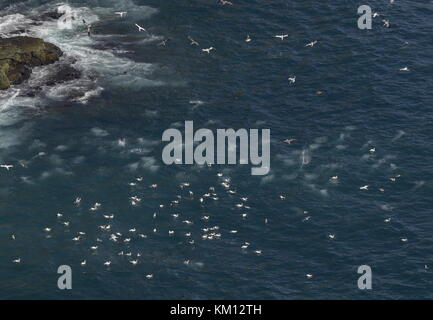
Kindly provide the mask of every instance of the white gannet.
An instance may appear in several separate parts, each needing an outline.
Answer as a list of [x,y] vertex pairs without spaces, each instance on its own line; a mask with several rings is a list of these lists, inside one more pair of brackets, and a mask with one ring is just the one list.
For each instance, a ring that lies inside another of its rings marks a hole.
[[117,142],[118,146],[123,147],[125,147],[126,143],[126,139],[125,138],[121,138],[120,140],[119,138]]
[[384,22],[383,26],[387,28],[391,27],[390,26],[390,21],[388,20],[382,20],[383,24]]
[[225,0],[221,0],[219,1],[221,5],[233,5],[233,3],[229,1]]
[[216,49],[213,47],[209,47],[211,48],[202,49],[203,52],[207,52],[209,55],[211,51]]
[[313,41],[305,45],[305,47],[314,47],[314,45],[319,41]]
[[407,67],[403,67],[398,70],[400,71],[407,72],[411,70]]
[[101,204],[99,203],[95,203],[94,206],[89,209],[90,211],[94,211],[98,210],[101,206]]
[[170,39],[165,39],[161,41],[158,45],[159,46],[166,46],[166,45],[169,40]]
[[18,263],[22,262],[21,261],[21,258],[18,258],[12,261],[12,262],[17,264]]
[[362,186],[358,189],[363,190],[368,190],[369,186],[367,185],[363,186]]
[[188,40],[192,41],[191,42],[191,45],[194,45],[199,46],[199,43],[196,41],[190,36],[188,36]]
[[122,17],[128,13],[126,12],[115,12],[115,14],[120,16],[120,18],[124,18]]
[[251,39],[249,34],[248,33],[246,40],[244,41],[249,42],[251,42],[252,39]]
[[2,168],[4,168],[9,171],[9,170],[15,166],[11,165],[7,165],[3,164],[1,165],[0,166]]
[[138,29],[140,33],[142,31],[146,32],[146,29],[135,23],[135,25]]
[[286,139],[283,141],[284,143],[291,144],[292,142],[297,141],[297,139],[291,138],[290,139]]
[[284,40],[284,38],[288,37],[288,34],[283,34],[285,35],[275,35],[276,38],[281,38],[279,39]]
[[292,76],[294,77],[289,77],[288,80],[290,84],[294,84],[296,81],[296,76]]

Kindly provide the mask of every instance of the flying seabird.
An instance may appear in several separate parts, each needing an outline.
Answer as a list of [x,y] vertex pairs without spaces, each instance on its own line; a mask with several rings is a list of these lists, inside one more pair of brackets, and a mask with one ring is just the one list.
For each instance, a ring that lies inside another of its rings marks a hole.
[[312,41],[314,42],[311,42],[305,45],[307,48],[308,46],[312,47],[318,42],[316,41]]
[[290,139],[286,139],[282,142],[289,144],[290,144],[298,139],[290,138]]
[[128,13],[126,12],[115,12],[116,15],[120,15],[120,18],[123,18],[124,15]]
[[233,5],[233,3],[229,1],[225,0],[220,0],[220,4],[223,5]]
[[285,35],[275,35],[276,38],[281,38],[279,39],[284,40],[284,38],[288,37],[288,34],[283,34]]
[[199,43],[196,41],[190,36],[188,36],[188,40],[192,41],[191,42],[191,45],[194,45],[199,46]]
[[142,27],[135,23],[135,25],[141,33],[141,31],[144,31],[145,33],[146,29]]
[[209,55],[211,51],[216,49],[213,47],[209,47],[211,48],[203,49],[202,50],[203,52],[207,52]]

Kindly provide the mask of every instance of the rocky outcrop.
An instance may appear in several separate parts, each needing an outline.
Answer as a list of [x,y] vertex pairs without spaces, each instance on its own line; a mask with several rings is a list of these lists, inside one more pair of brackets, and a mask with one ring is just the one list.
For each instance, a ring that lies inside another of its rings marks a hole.
[[13,84],[18,84],[24,81],[30,77],[32,67],[50,64],[59,60],[63,53],[58,47],[50,43],[45,42],[41,39],[21,36],[20,37],[4,38],[0,38],[0,90],[8,89]]

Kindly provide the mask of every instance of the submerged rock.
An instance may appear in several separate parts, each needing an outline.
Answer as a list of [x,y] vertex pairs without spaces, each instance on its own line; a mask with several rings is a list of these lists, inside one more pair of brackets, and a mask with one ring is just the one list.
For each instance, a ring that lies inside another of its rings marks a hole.
[[78,79],[81,77],[81,72],[73,67],[68,65],[60,65],[54,74],[51,74],[46,80],[45,85],[51,86],[57,84],[55,83],[60,83],[73,80]]
[[13,84],[18,84],[24,81],[30,77],[32,67],[50,64],[59,60],[63,53],[58,47],[50,43],[44,42],[42,39],[22,36],[17,37],[7,38],[0,38],[0,90],[8,89]]
[[60,18],[64,15],[64,12],[52,11],[48,11],[50,12],[46,12],[41,15],[41,19],[43,20],[48,19],[58,20]]

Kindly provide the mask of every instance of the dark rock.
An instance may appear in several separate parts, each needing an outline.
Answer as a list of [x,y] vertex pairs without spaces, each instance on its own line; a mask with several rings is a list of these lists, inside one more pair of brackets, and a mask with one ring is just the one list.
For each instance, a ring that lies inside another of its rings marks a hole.
[[81,72],[73,67],[68,65],[61,65],[58,69],[55,74],[50,75],[45,84],[49,86],[51,86],[57,83],[59,83],[69,81],[80,78],[81,76]]
[[52,19],[57,20],[63,16],[64,14],[65,13],[60,13],[56,11],[50,11],[52,12],[47,12],[42,14],[40,17],[43,20],[48,19]]
[[31,73],[31,68],[37,66],[45,65],[53,63],[59,60],[63,53],[58,47],[50,43],[45,42],[41,39],[29,37],[14,37],[10,38],[0,38],[0,90],[8,89],[11,84],[18,84],[28,79]]

